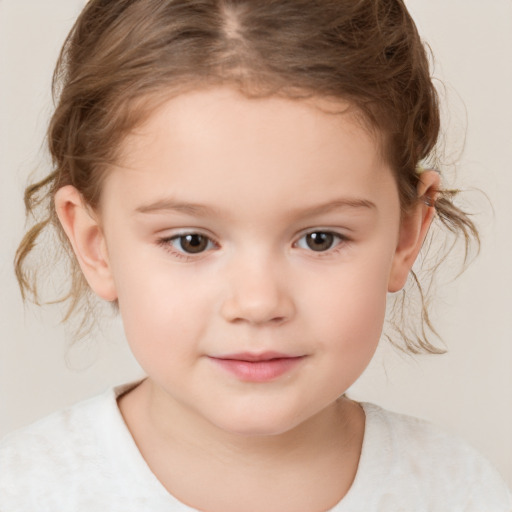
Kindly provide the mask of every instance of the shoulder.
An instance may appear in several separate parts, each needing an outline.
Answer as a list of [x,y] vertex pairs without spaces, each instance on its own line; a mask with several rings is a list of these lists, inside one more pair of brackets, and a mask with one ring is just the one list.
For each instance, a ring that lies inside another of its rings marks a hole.
[[365,411],[367,422],[367,434],[377,436],[381,442],[385,442],[397,454],[408,456],[424,454],[428,456],[417,459],[418,464],[427,466],[441,459],[448,462],[463,459],[475,459],[483,461],[476,451],[461,439],[447,432],[430,422],[410,416],[386,410],[376,405],[365,403],[363,407]]
[[62,468],[76,464],[81,458],[94,456],[90,449],[97,445],[98,423],[102,423],[108,408],[112,391],[57,412],[33,424],[18,430],[6,436],[0,443],[0,466],[2,477],[1,484],[5,485],[5,480],[14,479],[18,476],[26,478],[32,475],[42,479],[54,472],[62,472]]
[[388,496],[395,494],[409,506],[422,502],[425,510],[444,510],[474,512],[483,510],[510,512],[512,508],[512,501],[509,490],[498,473],[487,460],[468,444],[462,440],[423,420],[385,410],[375,405],[363,403],[366,419],[365,437],[360,465],[372,474],[376,485],[385,488]]
[[[4,437],[0,443],[0,453],[4,454],[12,452],[17,447],[34,448],[38,451],[46,451],[44,447],[53,447],[72,437],[81,436],[90,436],[93,432],[84,428],[86,424],[92,422],[93,418],[97,419],[98,415],[105,410],[108,402],[110,402],[113,391],[109,390],[103,394],[76,404],[51,414],[25,427],[20,428]],[[67,435],[64,439],[61,434]]]
[[[87,488],[100,491],[108,480],[112,470],[108,461],[108,455],[113,439],[123,434],[118,426],[122,421],[116,406],[116,390],[110,389],[103,394],[55,413],[29,426],[7,435],[0,443],[0,510],[72,510],[77,509],[72,501],[74,496],[89,494]],[[36,502],[37,508],[32,508]]]

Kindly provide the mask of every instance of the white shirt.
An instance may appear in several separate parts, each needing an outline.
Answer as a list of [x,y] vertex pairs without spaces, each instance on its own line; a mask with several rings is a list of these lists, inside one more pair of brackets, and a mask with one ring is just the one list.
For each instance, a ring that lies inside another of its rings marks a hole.
[[[144,512],[193,512],[193,510],[170,495],[147,466],[124,422],[115,399],[134,384],[115,388],[99,396],[52,415],[32,425],[7,436],[0,445],[0,512]],[[363,403],[366,419],[363,447],[355,480],[349,492],[330,512],[512,512],[512,498],[502,479],[486,460],[464,443],[423,421],[387,411],[373,404]]]

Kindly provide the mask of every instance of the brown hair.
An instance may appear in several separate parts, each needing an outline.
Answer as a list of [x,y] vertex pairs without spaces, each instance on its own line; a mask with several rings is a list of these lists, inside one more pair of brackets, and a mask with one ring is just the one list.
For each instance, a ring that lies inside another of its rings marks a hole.
[[[195,87],[224,83],[235,86],[249,96],[277,94],[297,98],[316,96],[348,100],[372,129],[382,137],[384,154],[395,173],[404,212],[417,200],[417,165],[421,161],[433,164],[433,153],[439,133],[439,111],[437,94],[431,79],[427,54],[412,20],[402,0],[90,0],[72,29],[63,47],[54,75],[54,95],[58,102],[48,130],[48,142],[54,170],[42,180],[28,187],[25,194],[26,211],[36,219],[22,241],[16,255],[16,273],[24,298],[28,295],[38,303],[37,272],[30,269],[27,258],[45,231],[55,229],[66,247],[72,275],[69,291],[61,299],[70,301],[66,318],[83,309],[90,292],[57,219],[53,202],[55,191],[69,183],[78,189],[87,203],[94,208],[98,205],[102,180],[124,137],[165,97]],[[453,233],[463,235],[467,247],[472,236],[478,241],[477,231],[469,217],[452,203],[450,194],[441,192],[436,205],[439,220]],[[411,352],[440,352],[428,340],[428,331],[433,332],[421,286],[413,273],[422,301],[422,324],[418,332],[405,326],[401,319],[393,326]]]

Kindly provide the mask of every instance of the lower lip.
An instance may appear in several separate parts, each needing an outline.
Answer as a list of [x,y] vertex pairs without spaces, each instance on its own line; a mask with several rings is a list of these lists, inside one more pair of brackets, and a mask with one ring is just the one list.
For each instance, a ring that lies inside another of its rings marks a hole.
[[292,357],[288,358],[280,358],[258,361],[250,361],[230,359],[209,358],[240,380],[247,382],[266,382],[274,380],[282,376],[290,371],[298,365],[303,359],[303,357]]

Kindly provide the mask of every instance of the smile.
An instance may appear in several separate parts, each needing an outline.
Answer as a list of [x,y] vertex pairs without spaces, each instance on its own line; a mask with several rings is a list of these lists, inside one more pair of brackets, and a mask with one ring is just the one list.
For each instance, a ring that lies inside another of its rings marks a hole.
[[292,356],[284,354],[274,353],[269,352],[260,354],[247,353],[233,354],[215,357],[210,356],[209,358],[223,369],[230,373],[240,380],[246,382],[265,382],[272,381],[282,376],[290,371],[298,365],[306,356]]

